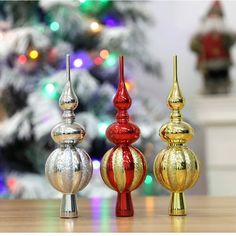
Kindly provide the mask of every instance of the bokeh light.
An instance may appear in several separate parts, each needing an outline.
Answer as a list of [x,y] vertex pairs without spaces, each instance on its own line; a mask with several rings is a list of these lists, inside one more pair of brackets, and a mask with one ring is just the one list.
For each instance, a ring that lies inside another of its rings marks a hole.
[[76,68],[80,68],[83,64],[83,60],[79,58],[75,59],[73,63]]
[[23,54],[18,56],[18,60],[19,64],[25,64],[27,60],[27,57]]
[[99,123],[98,124],[98,130],[99,136],[104,137],[105,137],[106,130],[110,123],[109,121],[104,121]]
[[48,83],[45,87],[45,90],[49,93],[53,93],[55,90],[55,86],[54,85],[49,83],[49,85]]
[[39,54],[37,50],[33,50],[29,52],[29,57],[32,59],[37,59],[39,55]]
[[100,168],[100,162],[97,160],[93,160],[93,167],[96,171],[97,170]]
[[50,29],[55,32],[56,30],[57,32],[60,28],[60,26],[58,22],[55,21],[50,24]]
[[51,99],[53,99],[57,100],[58,99],[60,95],[58,91],[58,84],[54,82],[50,82],[48,83],[44,83],[42,86],[42,91],[45,96]]
[[104,64],[105,67],[110,67],[114,66],[117,62],[118,61],[118,57],[117,53],[113,53],[109,54],[109,55],[106,59],[103,64]]
[[125,82],[126,88],[128,91],[132,91],[134,87],[134,82],[130,80],[126,80]]
[[110,7],[111,3],[111,1],[109,0],[78,0],[80,1],[80,5],[79,8],[81,12],[87,15],[94,15],[92,16],[98,15],[105,11]]
[[101,65],[103,62],[102,58],[98,57],[97,56],[94,60],[94,64],[97,65]]
[[153,179],[151,175],[147,175],[145,179],[144,183],[148,185],[152,183]]
[[90,24],[90,27],[91,31],[95,33],[100,31],[101,30],[101,26],[98,22],[94,21]]
[[101,58],[106,59],[109,55],[109,51],[106,49],[102,49],[99,54]]

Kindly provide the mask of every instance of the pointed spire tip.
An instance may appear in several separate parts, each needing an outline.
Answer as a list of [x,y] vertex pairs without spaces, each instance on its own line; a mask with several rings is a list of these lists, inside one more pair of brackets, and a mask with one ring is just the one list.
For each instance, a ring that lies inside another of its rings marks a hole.
[[124,59],[123,55],[120,55],[119,58],[120,73],[120,82],[123,82],[124,84]]
[[178,83],[177,67],[177,55],[174,55],[173,58],[173,81],[177,83]]
[[120,65],[119,63],[120,71],[119,82],[117,91],[115,96],[113,100],[113,102],[116,108],[119,109],[123,109],[128,110],[131,105],[131,99],[127,90],[124,78],[124,58],[121,54],[119,58],[120,60]]
[[66,72],[68,81],[70,81],[70,54],[66,54]]
[[167,102],[169,107],[174,110],[178,109],[182,109],[184,106],[184,98],[181,92],[181,90],[179,86],[177,71],[177,57],[175,54],[173,57],[173,82],[171,90],[168,97]]

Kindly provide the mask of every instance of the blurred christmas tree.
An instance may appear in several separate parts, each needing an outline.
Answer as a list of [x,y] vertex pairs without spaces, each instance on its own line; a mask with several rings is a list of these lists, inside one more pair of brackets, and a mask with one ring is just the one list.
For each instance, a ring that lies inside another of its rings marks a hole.
[[[156,132],[161,120],[161,113],[155,102],[134,90],[135,82],[132,78],[132,68],[140,66],[146,71],[157,74],[159,72],[157,63],[151,60],[145,47],[145,28],[151,21],[144,9],[145,3],[109,1],[111,0],[49,0],[39,1],[0,1],[0,8],[0,65],[1,69],[0,78],[0,137],[0,160],[1,172],[0,191],[2,196],[25,197],[43,197],[52,196],[52,191],[44,192],[50,186],[42,187],[46,182],[38,180],[37,176],[43,178],[45,161],[49,154],[54,148],[50,135],[50,131],[55,124],[61,121],[61,112],[58,105],[58,99],[65,82],[65,53],[71,53],[71,79],[80,103],[76,115],[76,120],[84,126],[87,132],[86,141],[82,144],[94,160],[94,168],[98,168],[100,159],[110,145],[105,138],[105,130],[114,118],[115,111],[112,105],[112,98],[115,93],[118,80],[118,56],[121,52],[126,57],[126,82],[133,98],[133,109],[130,113],[142,130],[142,138],[137,145],[148,157],[157,152],[158,136]],[[148,175],[143,188],[144,194],[151,194],[156,191],[150,187],[153,181],[153,176]],[[24,192],[24,185],[33,191],[31,195]]]

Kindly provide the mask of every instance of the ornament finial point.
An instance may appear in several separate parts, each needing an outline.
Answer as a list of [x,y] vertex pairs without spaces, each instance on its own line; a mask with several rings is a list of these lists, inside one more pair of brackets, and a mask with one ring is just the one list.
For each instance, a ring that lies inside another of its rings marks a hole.
[[177,55],[174,55],[173,58],[173,78],[174,82],[178,83],[177,70]]
[[120,73],[119,78],[120,76],[117,92],[113,100],[113,103],[115,107],[119,110],[127,110],[130,108],[132,101],[126,88],[124,77],[124,57],[121,55],[120,54],[119,60],[120,64],[119,65],[120,69]]
[[168,104],[169,107],[173,110],[181,110],[184,106],[184,98],[180,89],[178,80],[177,69],[177,55],[173,56],[173,84],[169,95],[167,100]]
[[120,82],[123,83],[124,83],[124,59],[123,55],[120,55],[119,59],[120,69]]
[[[74,91],[73,87],[71,83],[70,74],[70,55],[68,54],[66,54],[66,73],[67,81],[63,90],[61,96],[59,100],[59,104],[62,110],[67,111],[66,113],[68,113],[68,110],[74,111],[77,108],[78,104],[78,99]],[[73,114],[73,118],[74,120],[74,116]]]
[[66,73],[67,75],[66,76],[69,82],[70,80],[70,54],[66,54]]

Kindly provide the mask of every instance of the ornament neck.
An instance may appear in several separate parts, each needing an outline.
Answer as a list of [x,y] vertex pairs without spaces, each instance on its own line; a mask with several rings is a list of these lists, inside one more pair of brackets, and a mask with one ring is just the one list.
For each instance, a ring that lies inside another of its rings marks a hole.
[[117,122],[120,124],[124,124],[129,122],[129,115],[127,111],[128,110],[119,110],[116,115]]
[[177,110],[172,110],[170,116],[170,118],[171,122],[176,123],[181,123],[183,119],[182,116],[181,112],[178,108]]
[[63,151],[64,150],[67,148],[68,148],[72,150],[76,149],[75,148],[74,142],[70,142],[68,139],[68,141],[61,143],[60,142],[60,147]]
[[63,113],[62,117],[64,122],[64,123],[68,124],[72,124],[75,120],[75,115],[73,111],[74,110],[65,110]]
[[176,140],[175,142],[171,142],[168,144],[170,148],[171,147],[178,147],[185,146],[185,143],[180,141],[177,142]]

